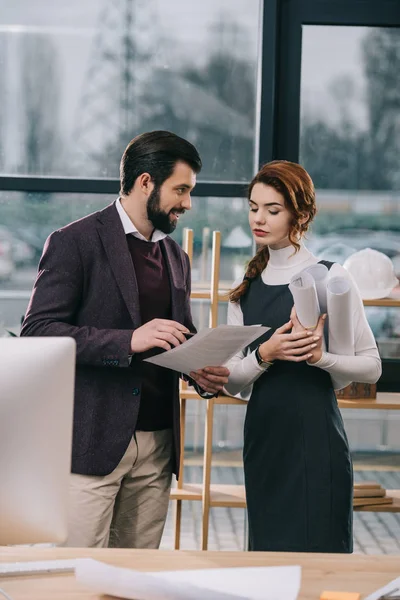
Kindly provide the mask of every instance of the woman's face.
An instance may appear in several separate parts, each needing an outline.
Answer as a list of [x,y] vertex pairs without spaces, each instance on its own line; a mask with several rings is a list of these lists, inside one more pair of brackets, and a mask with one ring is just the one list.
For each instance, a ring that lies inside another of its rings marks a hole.
[[284,197],[273,188],[262,183],[256,183],[253,187],[249,201],[249,221],[255,240],[258,245],[268,245],[271,249],[275,250],[291,245],[288,237],[290,224],[292,216],[285,206]]

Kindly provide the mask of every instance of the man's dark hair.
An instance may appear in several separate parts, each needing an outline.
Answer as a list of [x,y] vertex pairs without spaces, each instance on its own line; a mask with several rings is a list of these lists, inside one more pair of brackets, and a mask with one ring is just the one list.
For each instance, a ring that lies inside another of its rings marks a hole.
[[128,195],[134,186],[136,180],[142,173],[149,173],[157,189],[173,174],[176,163],[181,161],[187,163],[197,175],[203,166],[200,157],[195,147],[189,142],[173,133],[166,131],[154,131],[138,135],[130,142],[125,150],[121,160],[120,169],[121,195]]

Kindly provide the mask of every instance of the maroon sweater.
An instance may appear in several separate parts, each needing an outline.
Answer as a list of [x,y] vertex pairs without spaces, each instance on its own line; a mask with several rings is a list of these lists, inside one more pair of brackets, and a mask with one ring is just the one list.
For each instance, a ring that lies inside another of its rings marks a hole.
[[[134,267],[138,284],[141,317],[143,325],[155,318],[171,319],[171,293],[169,277],[166,265],[159,242],[150,242],[139,239],[129,233],[127,240]],[[136,430],[155,431],[172,427],[173,413],[172,405],[173,387],[173,371],[145,362],[141,362],[142,389],[138,419]],[[160,352],[155,348],[139,355],[141,359],[147,358]]]

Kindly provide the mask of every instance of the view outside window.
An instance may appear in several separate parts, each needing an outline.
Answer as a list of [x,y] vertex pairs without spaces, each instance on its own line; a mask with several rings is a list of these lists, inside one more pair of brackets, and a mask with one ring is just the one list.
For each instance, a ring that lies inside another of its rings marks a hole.
[[[321,258],[343,263],[350,254],[365,247],[370,247],[388,255],[393,263],[397,277],[400,277],[400,31],[395,28],[381,28],[305,26],[303,32],[300,160],[310,173],[316,186],[319,211],[307,245]],[[400,309],[367,307],[367,314],[383,357],[400,359]],[[393,297],[400,298],[400,285],[392,291]]]
[[119,159],[126,144],[140,132],[157,129],[169,129],[195,143],[204,159],[203,180],[227,180],[246,181],[252,176],[254,162],[256,78],[260,0],[205,0],[195,3],[184,0],[122,0],[118,2],[107,0],[70,0],[67,4],[49,0],[1,2],[0,26],[0,173],[89,177],[117,177]]
[[[38,264],[46,238],[53,231],[71,222],[103,208],[115,200],[115,196],[98,194],[45,194],[2,191],[0,197],[0,334],[6,329],[19,331],[20,319],[24,315],[37,270]],[[209,289],[211,277],[212,243],[212,234],[215,229],[221,231],[222,236],[220,270],[221,286],[228,290],[234,279],[242,275],[252,252],[252,241],[247,225],[248,207],[245,198],[204,198],[192,197],[192,209],[181,218],[177,229],[172,236],[181,245],[185,226],[193,229],[194,237],[192,280],[193,289]],[[193,301],[193,313],[196,326],[200,328],[208,326],[208,306],[207,301]],[[221,305],[220,322],[226,322],[226,303]]]

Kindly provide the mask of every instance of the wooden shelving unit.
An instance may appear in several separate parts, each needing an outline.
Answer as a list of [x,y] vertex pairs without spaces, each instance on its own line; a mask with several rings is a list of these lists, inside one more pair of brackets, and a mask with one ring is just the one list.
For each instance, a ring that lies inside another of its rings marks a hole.
[[[219,405],[247,405],[246,401],[229,396],[221,396],[207,400],[200,397],[193,389],[189,389],[185,382],[181,382],[180,397],[181,441],[180,476],[176,487],[171,490],[171,499],[176,501],[175,522],[175,550],[180,548],[182,505],[182,501],[197,501],[202,503],[202,517],[201,550],[208,550],[209,513],[211,507],[222,507],[245,508],[246,504],[244,485],[233,485],[211,484],[211,478],[214,406]],[[198,483],[184,483],[184,455],[186,406],[187,400],[198,400],[206,403],[206,411],[203,464],[203,481]],[[216,327],[218,319],[218,303],[228,300],[228,288],[219,286],[221,236],[220,232],[214,230],[212,240],[212,271],[210,289],[206,290],[204,285],[192,288],[191,299],[205,299],[210,301],[209,326]],[[339,408],[354,409],[391,410],[400,410],[400,393],[378,393],[376,399],[338,399]],[[393,497],[393,504],[387,505],[373,505],[353,508],[358,511],[389,512],[400,512],[400,490],[388,490],[387,495]],[[184,230],[183,248],[188,253],[191,263],[193,256],[193,230],[188,229]],[[400,300],[387,298],[382,300],[363,302],[367,306],[390,306],[400,307]]]

